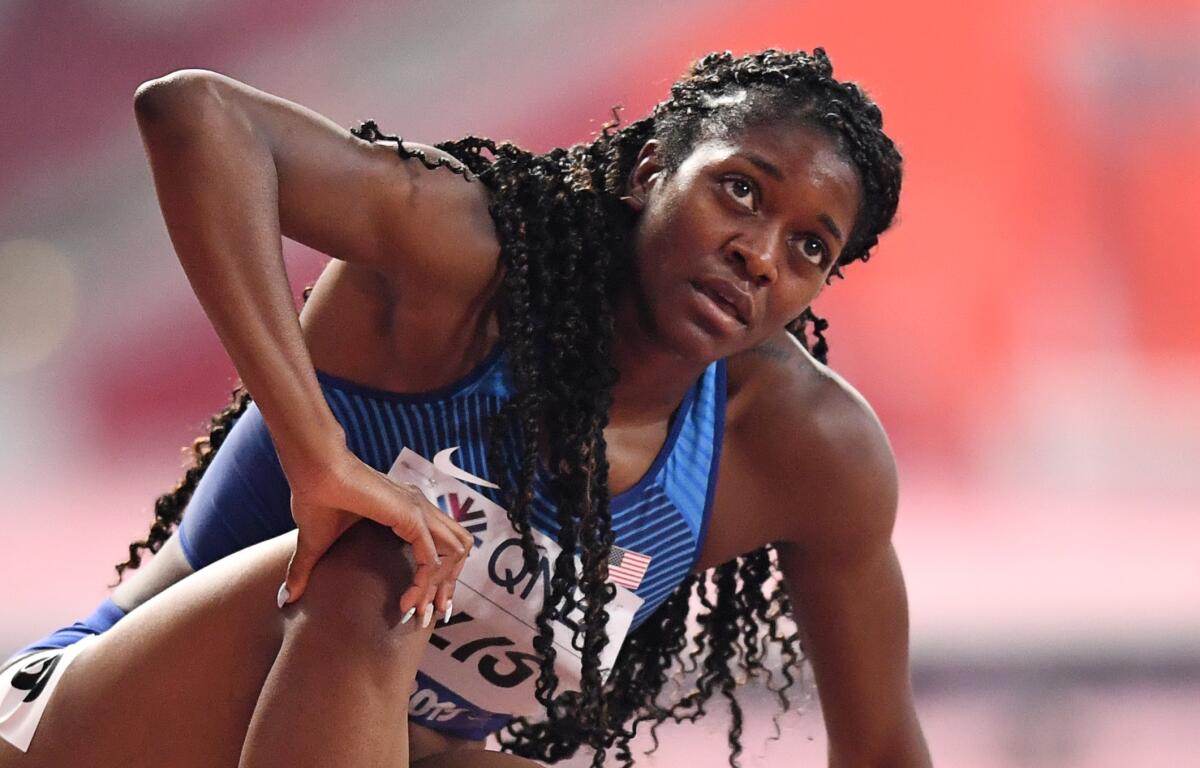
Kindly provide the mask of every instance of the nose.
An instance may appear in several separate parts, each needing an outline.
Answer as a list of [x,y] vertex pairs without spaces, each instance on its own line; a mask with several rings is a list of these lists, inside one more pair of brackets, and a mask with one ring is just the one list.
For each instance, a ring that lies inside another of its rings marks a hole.
[[740,269],[749,280],[757,285],[767,285],[774,282],[778,276],[778,255],[772,244],[774,239],[764,237],[757,243],[749,241],[735,242],[730,245],[729,256],[731,260],[738,264]]

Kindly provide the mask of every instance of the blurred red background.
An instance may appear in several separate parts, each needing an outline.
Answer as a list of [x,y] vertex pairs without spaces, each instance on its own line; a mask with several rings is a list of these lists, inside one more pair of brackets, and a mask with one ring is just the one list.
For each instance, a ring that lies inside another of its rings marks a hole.
[[[213,0],[181,6],[127,0],[0,3],[0,429],[0,655],[87,612],[103,595],[127,542],[147,529],[153,497],[176,482],[185,446],[232,388],[235,374],[174,261],[133,120],[131,98],[138,83],[181,67],[213,68],[322,112],[347,127],[366,117],[408,138],[431,141],[472,132],[544,149],[588,138],[620,103],[631,121],[660,99],[691,60],[712,49],[827,48],[839,78],[857,80],[875,97],[907,161],[900,217],[868,265],[856,264],[817,303],[830,322],[831,361],[878,409],[902,465],[902,502],[896,540],[909,581],[919,703],[940,764],[981,766],[1182,764],[1200,749],[1192,723],[1200,713],[1200,572],[1194,552],[1200,512],[1200,253],[1200,8],[1193,2],[797,2],[620,4]],[[783,742],[751,752],[754,765],[783,765],[792,749],[821,765],[819,716],[814,711],[790,722]],[[721,764],[722,724],[716,717],[699,742],[682,729],[647,765]],[[288,242],[284,244],[296,290],[316,276],[325,257]]]

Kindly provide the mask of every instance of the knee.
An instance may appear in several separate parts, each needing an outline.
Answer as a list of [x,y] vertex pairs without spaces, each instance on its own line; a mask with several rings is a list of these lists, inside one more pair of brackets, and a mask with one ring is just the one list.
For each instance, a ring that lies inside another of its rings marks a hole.
[[362,520],[348,529],[315,565],[303,597],[290,608],[285,631],[315,633],[340,648],[350,646],[387,649],[419,626],[416,621],[401,625],[400,597],[412,582],[416,567],[411,546],[399,538],[389,529],[370,520]]

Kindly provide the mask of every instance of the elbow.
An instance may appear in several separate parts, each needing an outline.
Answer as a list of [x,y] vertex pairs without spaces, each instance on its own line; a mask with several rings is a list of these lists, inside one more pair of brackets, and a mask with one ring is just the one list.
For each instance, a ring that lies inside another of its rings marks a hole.
[[193,114],[206,98],[214,96],[219,75],[211,71],[199,69],[183,69],[144,82],[135,91],[133,102],[136,119],[142,128],[163,123],[169,120]]

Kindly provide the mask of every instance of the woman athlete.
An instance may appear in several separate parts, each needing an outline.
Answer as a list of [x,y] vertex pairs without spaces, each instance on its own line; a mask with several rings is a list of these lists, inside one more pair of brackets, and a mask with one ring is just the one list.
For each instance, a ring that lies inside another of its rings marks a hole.
[[[718,692],[731,706],[730,764],[738,764],[743,716],[734,692],[740,678],[782,672],[781,708],[803,655],[812,662],[834,766],[928,766],[910,686],[906,595],[890,538],[898,499],[895,463],[882,428],[863,399],[824,364],[824,324],[808,307],[843,265],[865,259],[896,213],[902,165],[877,108],[855,84],[836,81],[824,51],[707,55],[646,118],[624,127],[608,124],[592,142],[540,155],[475,137],[428,147],[404,142],[368,122],[349,134],[315,113],[210,71],[179,71],[139,87],[134,104],[166,224],[182,266],[244,382],[196,448],[197,462],[177,489],[159,499],[154,527],[118,571],[139,565],[142,550],[158,553],[89,618],[23,650],[6,666],[0,768],[76,765],[517,767],[557,761],[588,745],[598,767],[609,753],[632,765],[629,743],[639,724],[698,718]],[[281,233],[332,256],[297,321],[281,256]],[[695,687],[669,694],[684,666],[696,673]],[[495,733],[506,752],[484,751],[486,734]]]

